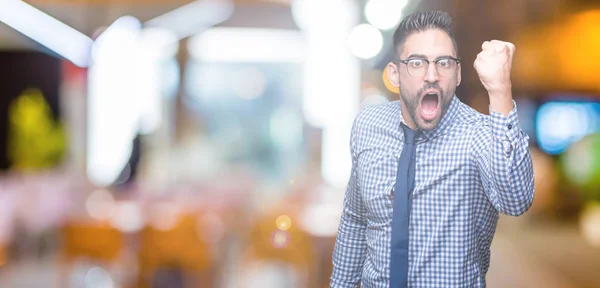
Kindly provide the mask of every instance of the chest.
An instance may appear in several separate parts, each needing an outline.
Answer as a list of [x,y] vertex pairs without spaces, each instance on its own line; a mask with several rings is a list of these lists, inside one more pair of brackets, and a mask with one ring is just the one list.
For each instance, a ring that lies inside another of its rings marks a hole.
[[[476,171],[471,162],[469,144],[467,139],[463,139],[458,135],[446,135],[448,136],[417,144],[416,152],[415,177],[414,189],[411,194],[413,207],[428,207],[436,211],[444,211],[460,205],[467,205],[471,198],[476,196],[473,191],[477,189],[478,183]],[[398,163],[404,144],[400,141],[393,141],[383,142],[363,150],[358,157],[358,177],[360,189],[370,222],[377,223],[384,225],[391,221],[393,206],[394,187],[396,182]],[[412,214],[421,212],[413,210]]]

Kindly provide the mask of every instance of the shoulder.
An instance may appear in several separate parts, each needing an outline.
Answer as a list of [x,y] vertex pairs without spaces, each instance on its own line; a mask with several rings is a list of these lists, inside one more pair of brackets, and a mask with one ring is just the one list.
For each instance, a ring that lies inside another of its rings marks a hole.
[[372,105],[365,107],[359,111],[354,120],[352,128],[352,142],[354,146],[360,147],[362,143],[369,142],[373,139],[379,137],[382,133],[386,133],[393,130],[400,122],[400,105],[399,101],[392,101],[387,103]]
[[384,124],[389,124],[391,119],[398,118],[400,111],[400,105],[399,101],[392,101],[387,103],[372,105],[366,107],[360,110],[355,119],[355,125],[358,127],[362,127],[371,125]]
[[387,129],[395,127],[394,125],[399,123],[400,109],[400,105],[399,101],[392,101],[387,103],[372,105],[365,107],[359,111],[354,120],[353,129],[353,133],[355,137],[366,136],[369,134],[381,129]]

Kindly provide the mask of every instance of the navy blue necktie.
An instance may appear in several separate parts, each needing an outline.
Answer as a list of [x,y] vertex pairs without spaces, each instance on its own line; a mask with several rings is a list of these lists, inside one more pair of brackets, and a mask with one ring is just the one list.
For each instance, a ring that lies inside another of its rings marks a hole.
[[391,242],[390,277],[391,284],[390,288],[394,288],[407,287],[408,281],[408,260],[409,238],[409,220],[411,205],[411,197],[408,196],[414,187],[416,152],[415,138],[417,138],[419,131],[412,130],[403,124],[401,124],[404,134],[405,139],[398,165],[396,181],[394,191],[394,202],[392,223]]

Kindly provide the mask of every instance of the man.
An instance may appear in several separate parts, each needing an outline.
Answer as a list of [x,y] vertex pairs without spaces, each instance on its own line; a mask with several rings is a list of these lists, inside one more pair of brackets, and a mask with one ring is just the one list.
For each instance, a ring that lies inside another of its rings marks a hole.
[[454,93],[461,80],[461,67],[448,13],[435,11],[431,12],[416,12],[402,20],[394,35],[394,47],[397,60],[389,63],[386,70],[391,84],[399,89],[400,100],[363,109],[353,123],[350,144],[353,164],[333,256],[333,270],[330,287],[356,287],[359,282],[364,287],[486,287],[485,277],[490,263],[490,247],[500,213],[516,216],[528,210],[534,198],[533,171],[527,136],[519,127],[516,107],[512,98],[510,74],[512,59],[515,48],[513,44],[495,40],[485,42],[473,65],[490,97],[490,116],[481,114],[461,102]]

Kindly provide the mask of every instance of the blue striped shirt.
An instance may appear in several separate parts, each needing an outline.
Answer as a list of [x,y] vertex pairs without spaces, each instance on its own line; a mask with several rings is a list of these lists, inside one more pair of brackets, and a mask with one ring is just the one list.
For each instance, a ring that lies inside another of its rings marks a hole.
[[[516,216],[528,210],[534,198],[533,170],[527,135],[519,127],[516,104],[508,116],[490,110],[490,115],[481,114],[462,102],[455,96],[443,118],[435,129],[423,132],[417,140],[416,168],[410,220],[409,269],[408,281],[410,287],[486,287],[485,277],[490,263],[490,248],[500,213]],[[391,226],[393,206],[393,194],[397,165],[403,145],[403,134],[400,124],[402,120],[400,101],[366,107],[358,114],[353,124],[350,142],[352,169],[344,200],[344,206],[333,255],[333,270],[330,287],[356,287],[360,281],[363,288],[378,287],[389,288]]]

